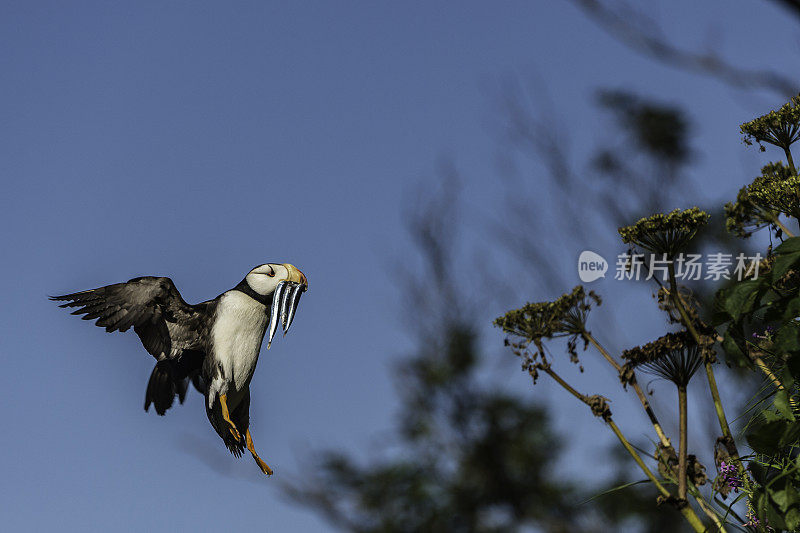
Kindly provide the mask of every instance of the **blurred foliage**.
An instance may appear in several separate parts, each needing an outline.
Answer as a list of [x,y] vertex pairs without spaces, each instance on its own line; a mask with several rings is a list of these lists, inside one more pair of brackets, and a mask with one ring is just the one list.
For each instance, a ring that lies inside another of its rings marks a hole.
[[[497,532],[535,530],[555,533],[580,531],[589,533],[621,530],[654,533],[682,531],[682,525],[671,511],[644,504],[655,501],[633,485],[590,499],[604,488],[587,488],[559,474],[565,444],[551,430],[549,413],[537,402],[502,390],[485,378],[485,362],[477,343],[475,309],[464,286],[456,281],[457,264],[453,243],[438,241],[455,239],[452,182],[441,192],[427,196],[428,204],[416,206],[408,225],[423,260],[422,270],[430,274],[423,279],[410,273],[403,294],[412,295],[426,294],[422,307],[415,298],[408,302],[412,331],[417,341],[416,352],[396,365],[396,376],[401,402],[398,422],[385,449],[372,461],[362,461],[342,451],[321,450],[310,457],[299,481],[285,488],[294,502],[318,512],[336,527],[357,532],[401,532],[416,531]],[[587,312],[594,295],[572,294],[547,316],[568,326],[570,310],[577,305]],[[619,486],[631,482],[620,476]]]
[[606,91],[600,93],[599,100],[601,105],[612,111],[616,120],[632,140],[639,150],[670,164],[678,164],[685,163],[689,157],[688,137],[689,127],[687,120],[681,111],[673,107],[655,103],[624,91]]
[[[452,531],[477,532],[518,531],[526,527],[549,532],[598,532],[616,530],[614,524],[627,524],[626,531],[659,532],[682,531],[674,516],[654,506],[652,497],[643,496],[636,486],[605,494],[584,504],[593,494],[560,477],[556,471],[564,444],[551,431],[548,413],[534,403],[480,384],[480,362],[473,332],[468,327],[454,325],[443,333],[441,352],[424,346],[420,354],[402,363],[399,372],[403,403],[397,440],[385,457],[364,466],[342,452],[322,452],[304,475],[304,481],[287,489],[292,499],[321,513],[337,526],[356,532]],[[614,484],[625,485],[624,477]],[[643,517],[649,525],[640,524]]]
[[689,119],[680,108],[633,94],[626,90],[600,91],[598,98],[599,105],[609,112],[618,129],[610,131],[604,146],[597,151],[593,158],[593,167],[603,179],[602,208],[606,210],[614,224],[619,225],[633,218],[660,210],[677,198],[673,197],[675,191],[691,192],[691,183],[686,180],[684,171],[692,159],[692,151],[689,145],[689,137],[692,130]]
[[[530,399],[501,390],[486,377],[486,364],[477,344],[478,319],[467,311],[482,307],[464,297],[480,291],[471,283],[457,283],[455,251],[458,195],[449,176],[437,201],[426,201],[434,194],[429,190],[406,217],[425,267],[411,266],[402,293],[409,305],[404,317],[418,341],[414,352],[395,367],[401,403],[398,421],[376,458],[365,460],[341,451],[321,450],[308,459],[300,480],[286,487],[292,500],[324,516],[330,523],[347,530],[362,532],[426,531],[502,531],[593,532],[618,531],[652,533],[687,531],[686,522],[668,505],[657,506],[655,496],[638,476],[630,476],[631,457],[611,452],[611,461],[604,453],[602,461],[618,467],[617,476],[603,487],[587,486],[598,482],[592,471],[582,480],[561,477],[558,464],[567,459],[565,445],[550,427],[551,414]],[[601,149],[593,163],[605,178],[599,213],[614,226],[670,201],[664,189],[691,191],[681,174],[691,158],[688,119],[679,109],[620,91],[602,93],[600,101],[612,114],[624,142],[620,147]],[[585,181],[571,174],[557,143],[546,142],[553,134],[551,122],[525,124],[527,117],[515,107],[513,140],[541,148],[561,192],[555,200],[563,217],[575,211],[577,221],[585,207],[574,200],[584,197]],[[542,338],[565,337],[574,350],[590,306],[600,303],[594,293],[566,294],[564,299],[543,307],[526,308],[514,323],[534,315],[542,319],[537,330]],[[520,221],[503,225],[505,237],[513,227],[525,233],[511,240],[515,249],[541,257],[540,233],[528,231],[532,224]],[[553,264],[536,260],[538,275],[551,280],[562,274]],[[702,225],[707,215],[697,210],[684,222]],[[704,478],[702,468],[691,455],[693,480]],[[518,196],[522,213],[530,213],[530,199]],[[416,272],[429,273],[421,280]]]
[[748,471],[754,483],[748,494],[753,512],[761,522],[780,530],[800,530],[800,417],[797,392],[800,375],[800,271],[800,238],[794,236],[777,247],[769,258],[761,263],[761,273],[718,291],[714,319],[718,326],[726,325],[722,344],[729,362],[756,370],[766,367],[776,382],[759,398],[747,428],[746,439],[754,453],[748,457]]
[[474,335],[468,328],[455,326],[441,335],[446,344],[440,354],[427,353],[411,358],[400,366],[403,404],[397,453],[364,467],[340,453],[323,453],[306,483],[291,488],[290,494],[298,502],[319,509],[336,524],[358,532],[397,531],[512,531],[523,525],[535,525],[546,531],[563,532],[580,530],[580,512],[573,509],[575,491],[553,474],[560,444],[549,428],[547,416],[541,408],[505,394],[482,387],[476,382],[477,358]]
[[[417,282],[406,291],[426,312],[410,311],[421,332],[416,352],[397,367],[402,402],[399,421],[388,448],[379,458],[365,463],[340,452],[321,451],[301,482],[287,488],[296,502],[320,512],[336,525],[354,531],[645,531],[652,533],[687,529],[679,514],[655,505],[652,493],[623,473],[632,464],[628,456],[612,452],[612,460],[622,468],[611,490],[583,503],[586,489],[557,475],[561,443],[549,427],[548,415],[541,407],[492,387],[482,375],[482,357],[476,343],[476,320],[460,313],[470,305],[458,298],[475,287],[446,282],[447,253],[454,238],[435,209],[426,212],[427,219],[411,217],[422,250],[433,266],[433,288]],[[763,395],[762,408],[749,426],[747,440],[757,453],[750,460],[747,481],[735,478],[742,472],[729,467],[732,458],[725,442],[717,441],[714,454],[726,475],[715,479],[715,496],[726,498],[734,488],[746,490],[756,514],[732,518],[739,530],[760,531],[793,527],[800,507],[796,479],[800,461],[793,445],[797,442],[795,383],[800,366],[793,359],[800,350],[793,315],[800,314],[797,292],[800,245],[787,249],[791,240],[760,264],[765,277],[733,283],[718,294],[713,309],[714,326],[728,325],[722,345],[729,361],[753,369],[753,352],[778,374],[783,389]],[[681,173],[693,156],[688,144],[690,125],[682,110],[619,91],[602,93],[600,103],[611,112],[626,141],[620,146],[601,149],[594,159],[594,168],[607,179],[599,192],[601,216],[619,223],[666,208],[676,190],[685,196],[693,192]],[[739,237],[768,225],[782,238],[778,214],[793,214],[796,178],[788,147],[797,138],[796,102],[777,111],[742,126],[746,142],[767,142],[785,148],[790,176],[764,173],[762,181],[740,191],[740,197],[725,210],[729,229]],[[548,167],[560,193],[553,201],[559,217],[581,221],[586,208],[575,201],[586,182],[576,175],[550,121],[527,117],[516,106],[510,116],[512,140],[533,147]],[[773,73],[741,70],[715,58],[688,54],[639,31],[641,27],[610,16],[600,2],[578,2],[583,7],[666,62],[705,71],[738,86],[758,85],[783,88],[793,85]],[[530,198],[517,198],[520,220],[505,227],[519,228],[521,235],[502,234],[506,245],[541,269],[541,278],[552,280],[561,274],[544,260],[538,232],[530,232]],[[562,316],[520,312],[518,318],[527,324],[519,331],[541,333],[539,339],[573,335]],[[677,231],[683,239],[669,250],[682,247],[692,237],[726,239],[701,227],[709,215],[699,212]],[[676,368],[689,375],[697,370],[700,353],[657,368],[672,377]],[[699,486],[706,476],[692,455],[688,474]],[[782,325],[749,338],[744,334],[778,317]],[[659,305],[670,313],[670,323],[681,322],[667,292]],[[659,465],[660,476],[674,476],[675,457]],[[700,313],[693,309],[687,319],[700,324]],[[438,314],[436,302],[441,303],[450,312]],[[630,235],[629,243],[651,245]],[[449,213],[450,204],[445,202],[437,208]],[[684,296],[692,305],[703,299]]]

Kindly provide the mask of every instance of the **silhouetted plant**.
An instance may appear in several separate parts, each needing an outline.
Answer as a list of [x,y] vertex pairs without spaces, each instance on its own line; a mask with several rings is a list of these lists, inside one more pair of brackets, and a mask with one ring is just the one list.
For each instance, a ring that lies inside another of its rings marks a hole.
[[735,202],[725,204],[726,226],[728,230],[740,237],[747,238],[755,231],[771,224],[780,235],[794,236],[779,219],[781,215],[789,216],[800,220],[800,179],[780,162],[767,164],[762,169],[762,173],[749,185],[740,189]]
[[[669,314],[670,323],[681,324],[681,331],[669,333],[646,345],[622,351],[620,362],[592,336],[587,324],[592,303],[599,305],[600,298],[580,287],[554,301],[528,304],[494,320],[507,335],[506,343],[523,361],[523,367],[535,380],[544,373],[604,421],[658,492],[657,500],[674,506],[695,531],[743,529],[751,531],[799,530],[800,522],[800,401],[797,396],[800,368],[800,238],[794,238],[780,216],[800,219],[800,186],[789,148],[800,136],[800,96],[778,109],[741,126],[745,142],[769,143],[784,149],[788,165],[773,162],[764,167],[760,176],[739,192],[736,202],[726,205],[726,226],[731,233],[744,238],[760,227],[772,226],[779,238],[790,236],[782,244],[740,271],[739,278],[717,292],[712,319],[705,322],[687,292],[678,284],[676,270],[687,247],[710,216],[697,208],[652,215],[619,230],[622,240],[634,250],[653,254],[651,261],[665,265],[665,280],[659,281],[658,306]],[[569,337],[567,348],[571,361],[577,362],[577,343],[583,340],[583,349],[593,346],[618,372],[623,386],[635,390],[659,440],[654,453],[648,454],[634,448],[615,422],[607,401],[601,394],[581,394],[559,370],[546,342],[561,336]],[[755,412],[746,428],[746,444],[737,440],[731,431],[715,376],[716,346],[724,351],[726,362],[754,370],[766,378],[765,393],[758,397]],[[705,489],[705,468],[687,450],[687,387],[691,378],[702,369],[706,375],[710,399],[716,413],[721,435],[708,448],[713,449],[718,475],[710,489]],[[636,380],[639,371],[672,381],[678,390],[679,446],[677,454]],[[733,505],[743,498],[747,511],[740,517]],[[752,453],[740,454],[740,446],[749,447]],[[738,495],[731,504],[724,502],[732,493]]]
[[758,143],[762,151],[766,151],[763,143],[771,144],[784,150],[791,174],[796,174],[796,171],[790,149],[791,145],[800,138],[800,96],[795,96],[780,108],[741,125],[741,130],[744,135],[744,142],[749,145],[754,142]]

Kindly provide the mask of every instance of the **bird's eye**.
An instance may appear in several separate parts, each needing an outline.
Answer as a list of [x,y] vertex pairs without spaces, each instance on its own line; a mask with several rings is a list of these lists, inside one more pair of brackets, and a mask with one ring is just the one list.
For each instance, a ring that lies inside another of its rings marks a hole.
[[270,265],[270,273],[269,271],[266,275],[269,277],[273,277],[275,276],[275,272],[273,268]]

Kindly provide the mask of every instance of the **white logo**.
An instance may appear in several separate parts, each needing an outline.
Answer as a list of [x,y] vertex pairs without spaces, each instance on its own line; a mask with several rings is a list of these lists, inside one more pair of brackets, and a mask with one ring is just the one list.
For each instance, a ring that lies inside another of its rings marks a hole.
[[582,282],[588,283],[604,277],[608,267],[607,261],[601,256],[594,252],[586,250],[581,253],[578,260],[578,274]]

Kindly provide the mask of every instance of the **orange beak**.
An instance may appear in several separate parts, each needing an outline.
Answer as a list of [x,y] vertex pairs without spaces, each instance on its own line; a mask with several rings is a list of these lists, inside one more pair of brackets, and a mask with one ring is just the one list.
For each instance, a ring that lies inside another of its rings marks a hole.
[[306,277],[298,268],[291,264],[286,263],[282,265],[287,269],[289,277],[288,276],[287,281],[299,283],[307,287],[308,285],[308,281]]

